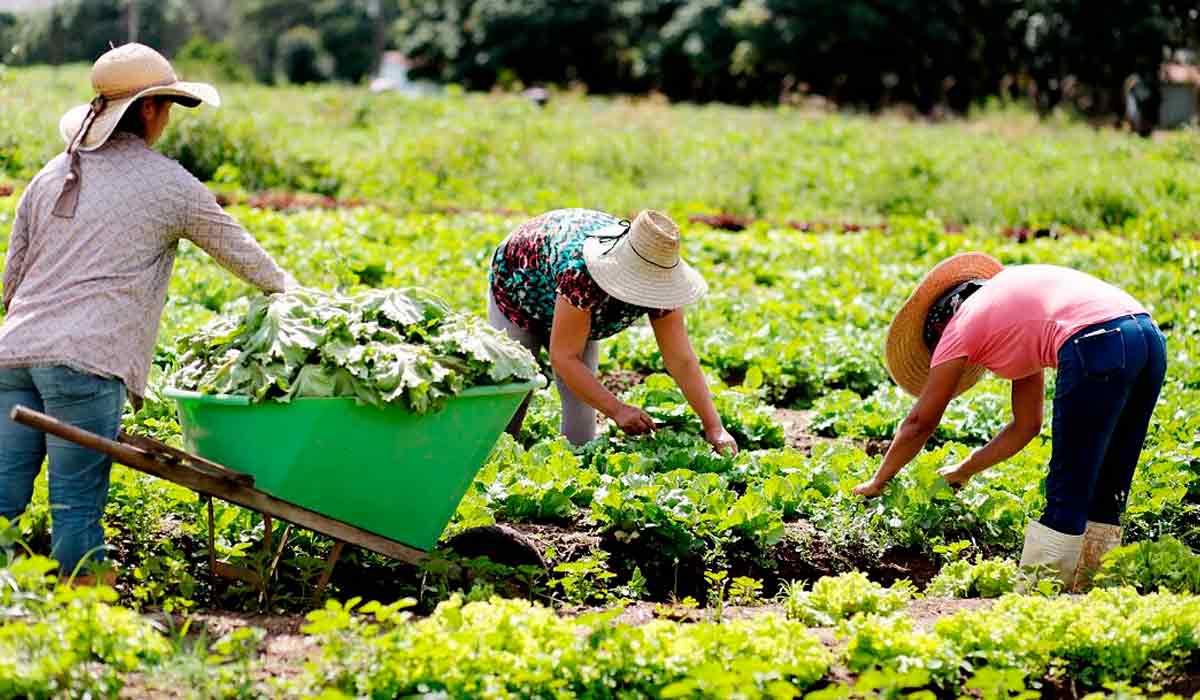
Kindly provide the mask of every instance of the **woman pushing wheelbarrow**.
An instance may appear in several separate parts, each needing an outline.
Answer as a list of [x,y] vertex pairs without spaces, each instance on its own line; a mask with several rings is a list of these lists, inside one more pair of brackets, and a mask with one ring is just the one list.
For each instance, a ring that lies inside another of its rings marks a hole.
[[63,115],[58,127],[67,147],[35,176],[19,201],[4,269],[3,304],[7,314],[0,328],[0,516],[13,520],[27,508],[42,461],[48,456],[53,555],[63,576],[72,575],[85,559],[95,562],[105,559],[101,517],[107,500],[111,458],[11,421],[8,412],[19,404],[110,439],[117,436],[127,392],[137,405],[143,396],[178,242],[188,238],[234,273],[266,292],[283,291],[290,279],[252,237],[218,205],[213,195],[178,163],[150,149],[169,123],[171,105],[219,104],[218,92],[208,84],[179,82],[168,60],[149,47],[130,43],[107,52],[95,62],[90,76],[97,97]]
[[1105,552],[1120,544],[1122,532],[1119,522],[1166,370],[1165,339],[1143,306],[1124,291],[1079,271],[1048,265],[1005,266],[982,253],[966,253],[946,259],[929,273],[897,313],[887,336],[886,361],[891,376],[918,401],[900,426],[874,478],[854,489],[866,498],[878,495],[890,479],[914,458],[936,428],[949,401],[972,386],[986,369],[1012,381],[1012,423],[960,464],[940,469],[941,477],[957,489],[972,476],[1016,454],[1042,431],[1045,367],[1057,368],[1052,427],[1052,454],[1045,483],[1046,508],[1039,520],[1028,523],[1020,564],[1053,567],[1069,590],[1084,586]]
[[[654,421],[643,411],[620,401],[596,379],[600,341],[627,328],[643,316],[648,316],[666,367],[701,420],[707,441],[717,450],[737,452],[737,444],[721,423],[687,333],[683,308],[699,299],[708,289],[700,275],[680,258],[680,231],[671,219],[658,211],[642,211],[631,223],[592,209],[562,209],[543,214],[518,227],[497,248],[492,261],[488,299],[488,321],[536,353],[547,345],[562,405],[562,432],[572,444],[580,445],[595,437],[597,409],[614,421],[627,434],[643,434],[655,429]],[[509,427],[510,434],[519,432],[529,401],[518,410]]]

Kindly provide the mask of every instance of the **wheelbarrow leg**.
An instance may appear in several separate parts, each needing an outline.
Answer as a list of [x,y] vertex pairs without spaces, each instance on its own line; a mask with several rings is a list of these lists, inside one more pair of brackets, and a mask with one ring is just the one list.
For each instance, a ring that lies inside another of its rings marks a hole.
[[[263,578],[263,586],[260,592],[260,605],[270,601],[270,586],[280,561],[287,545],[292,529],[292,524],[288,523],[285,527],[281,534],[279,545],[272,554],[270,549],[270,534],[269,531],[265,543],[268,549],[266,550],[271,556],[269,565]],[[269,516],[264,516],[264,520],[269,519]]]
[[263,520],[264,537],[262,545],[264,558],[264,561],[269,562],[270,558],[273,553],[272,543],[273,525],[273,518],[268,514],[264,513],[262,516]]
[[222,560],[217,559],[215,544],[215,523],[213,498],[208,495],[206,505],[208,521],[208,548],[210,571],[213,576],[233,580],[243,581],[253,586],[262,593],[265,586],[265,581],[259,573],[243,567],[232,565]]
[[313,595],[313,599],[314,607],[320,604],[322,597],[329,582],[334,568],[342,553],[345,543],[340,540],[335,540],[333,547],[328,558],[327,558],[325,567],[319,579]]
[[212,496],[207,496],[207,514],[208,526],[207,530],[208,536],[207,540],[209,557],[210,572],[215,575],[217,571],[216,559],[215,540],[214,507]]

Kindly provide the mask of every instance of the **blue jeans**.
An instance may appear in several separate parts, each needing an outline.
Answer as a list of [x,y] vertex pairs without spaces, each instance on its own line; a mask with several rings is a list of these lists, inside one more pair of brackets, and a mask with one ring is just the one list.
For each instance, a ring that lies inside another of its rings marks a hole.
[[123,382],[57,366],[42,368],[0,369],[0,516],[13,520],[22,514],[31,500],[35,480],[45,459],[49,456],[49,498],[52,522],[52,556],[58,561],[60,576],[70,576],[82,560],[99,561],[104,559],[104,538],[100,521],[107,501],[112,460],[99,453],[13,422],[9,417],[12,407],[20,405],[43,412],[65,423],[114,439],[118,433],[126,394]]
[[1083,534],[1088,521],[1118,525],[1166,372],[1165,338],[1147,314],[1123,317],[1086,328],[1073,335],[1059,350],[1052,430],[1052,455],[1046,483],[1047,506],[1040,523],[1057,531],[1072,535]]

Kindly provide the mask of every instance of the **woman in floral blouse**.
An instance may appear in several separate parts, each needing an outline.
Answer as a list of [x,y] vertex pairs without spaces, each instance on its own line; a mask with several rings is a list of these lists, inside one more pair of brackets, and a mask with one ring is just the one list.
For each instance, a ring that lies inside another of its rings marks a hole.
[[[642,434],[656,429],[653,421],[644,411],[620,401],[597,380],[598,341],[624,330],[643,316],[648,316],[667,369],[702,422],[706,439],[718,451],[736,452],[737,444],[721,423],[687,334],[683,307],[699,299],[708,289],[699,275],[680,259],[680,230],[664,213],[645,210],[631,223],[592,209],[563,209],[542,214],[514,230],[496,250],[491,267],[488,304],[489,321],[535,352],[547,346],[562,404],[562,433],[574,444],[582,444],[595,437],[597,409],[610,418],[628,434]],[[515,435],[523,422],[526,406],[522,406],[508,428]]]

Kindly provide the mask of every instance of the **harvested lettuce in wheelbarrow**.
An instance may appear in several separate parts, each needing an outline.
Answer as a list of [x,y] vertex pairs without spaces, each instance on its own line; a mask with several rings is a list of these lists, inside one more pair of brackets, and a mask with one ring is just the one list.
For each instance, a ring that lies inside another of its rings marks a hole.
[[220,317],[181,341],[179,367],[170,381],[176,388],[210,394],[245,395],[256,401],[287,401],[302,397],[354,397],[359,403],[380,406],[399,403],[416,413],[430,412],[467,387],[531,380],[539,375],[539,367],[533,355],[518,343],[474,316],[452,312],[441,300],[420,290],[374,290],[350,296],[303,289],[252,300],[243,312]]

